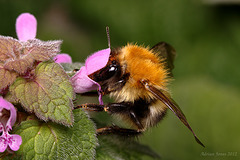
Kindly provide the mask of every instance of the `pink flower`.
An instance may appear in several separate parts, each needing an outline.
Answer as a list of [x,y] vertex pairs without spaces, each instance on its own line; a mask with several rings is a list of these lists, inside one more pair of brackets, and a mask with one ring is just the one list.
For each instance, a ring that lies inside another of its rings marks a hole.
[[17,35],[19,40],[24,41],[30,40],[31,39],[35,39],[36,35],[37,27],[37,22],[36,18],[32,15],[28,13],[23,13],[17,18],[16,23],[16,29]]
[[71,57],[67,54],[58,54],[58,55],[54,57],[54,61],[57,63],[72,63],[72,61]]
[[98,88],[99,94],[99,100],[100,104],[103,104],[102,97],[101,93],[100,95],[101,87],[97,82],[95,82],[87,76],[101,69],[106,66],[107,63],[110,55],[110,48],[106,48],[108,49],[99,50],[101,51],[96,52],[86,59],[85,64],[86,65],[80,68],[80,69],[71,79],[72,84],[76,93],[81,93],[88,92],[92,90],[97,90]]
[[[37,26],[37,21],[35,17],[31,14],[27,13],[21,13],[23,14],[19,15],[16,21],[16,32],[19,40],[22,41],[26,41],[31,39],[35,39],[36,38]],[[72,60],[70,56],[66,54],[58,54],[54,59],[56,63],[72,63]]]
[[8,133],[12,128],[16,120],[16,110],[12,104],[1,97],[0,98],[0,134],[1,132],[0,141],[0,152],[4,152],[7,148],[9,146],[11,150],[16,151],[17,151],[22,143],[22,141],[21,136],[13,134],[14,135],[12,135]]

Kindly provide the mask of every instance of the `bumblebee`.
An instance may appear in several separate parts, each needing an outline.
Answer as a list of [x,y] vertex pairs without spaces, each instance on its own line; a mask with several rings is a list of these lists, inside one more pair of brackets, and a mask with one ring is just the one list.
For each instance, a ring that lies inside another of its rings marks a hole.
[[[100,94],[105,95],[110,94],[110,96],[115,98],[115,103],[111,103],[103,105],[97,104],[84,104],[78,107],[88,110],[99,112],[104,111],[112,115],[117,115],[122,120],[129,122],[132,126],[131,129],[123,128],[113,125],[97,129],[97,134],[110,134],[110,133],[130,136],[140,134],[149,128],[156,125],[160,121],[161,121],[166,114],[167,110],[170,109],[194,135],[195,139],[200,145],[204,146],[198,138],[190,126],[185,116],[174,100],[172,99],[167,87],[169,82],[172,80],[172,69],[174,68],[173,63],[176,53],[173,47],[163,41],[151,48],[130,44],[120,48],[112,49],[110,55],[107,65],[103,68],[89,75],[90,78],[100,84],[102,89]],[[109,41],[109,47],[110,45],[110,39]]]

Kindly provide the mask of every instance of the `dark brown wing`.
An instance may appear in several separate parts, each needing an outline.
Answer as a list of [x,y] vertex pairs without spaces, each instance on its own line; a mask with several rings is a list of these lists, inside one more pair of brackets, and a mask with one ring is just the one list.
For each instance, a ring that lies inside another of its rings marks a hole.
[[174,48],[170,45],[164,42],[159,42],[159,43],[152,47],[150,50],[154,53],[161,57],[166,64],[166,68],[168,68],[170,72],[170,76],[172,76],[172,70],[174,67],[173,63],[176,55],[176,52]]
[[163,92],[158,89],[150,84],[146,80],[142,80],[142,83],[147,90],[152,93],[155,97],[161,101],[176,115],[182,122],[193,134],[195,138],[195,139],[197,142],[198,143],[204,147],[205,147],[201,141],[199,140],[194,132],[187,121],[187,120],[185,116],[177,104],[170,98],[169,98],[163,94]]

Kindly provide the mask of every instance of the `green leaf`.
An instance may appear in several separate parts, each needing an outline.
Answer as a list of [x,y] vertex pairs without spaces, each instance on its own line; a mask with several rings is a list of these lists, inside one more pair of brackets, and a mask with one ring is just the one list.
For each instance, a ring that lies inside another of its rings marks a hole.
[[0,68],[0,90],[5,88],[12,84],[15,80],[18,74],[15,72],[9,71],[3,68]]
[[84,67],[84,63],[74,62],[76,63],[61,63],[61,65],[62,65],[64,69],[70,77],[74,75],[75,73],[76,75],[76,70],[79,70],[83,65]]
[[28,112],[34,112],[37,117],[45,121],[51,120],[55,122],[63,124],[69,126],[73,124],[73,117],[72,113],[73,105],[72,100],[75,95],[72,87],[70,81],[69,83],[69,78],[60,65],[56,63],[48,61],[49,62],[43,62],[38,65],[35,71],[35,78],[31,80],[22,78],[21,77],[17,78],[15,82],[10,86],[10,90],[11,94],[15,97]]
[[160,159],[160,156],[147,146],[140,144],[132,139],[130,139],[126,137],[114,136],[107,135],[105,136],[99,136],[99,145],[96,150],[97,156],[96,154],[96,159],[99,160],[107,160],[105,159],[113,160],[117,159],[126,160],[130,160],[128,159],[135,160],[144,160],[148,155],[148,158],[156,159]]
[[50,122],[48,123],[40,122],[36,120],[30,120],[22,122],[19,126],[13,129],[14,133],[20,135],[22,138],[22,144],[19,149],[16,153],[16,159],[20,154],[22,157],[22,159],[59,159],[57,160],[66,159],[93,159],[95,156],[95,148],[97,144],[97,139],[95,133],[95,126],[91,120],[89,120],[88,116],[81,109],[73,110],[75,121],[74,126],[69,128],[67,127]]
[[65,71],[73,71],[75,69],[80,69],[83,65],[84,67],[84,63],[75,62],[73,63],[61,63],[61,64],[63,67]]

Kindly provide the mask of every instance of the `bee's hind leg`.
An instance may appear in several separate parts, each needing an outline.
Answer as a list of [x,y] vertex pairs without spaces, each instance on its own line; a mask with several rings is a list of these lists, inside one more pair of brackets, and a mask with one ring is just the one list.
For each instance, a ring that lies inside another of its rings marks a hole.
[[114,125],[112,126],[108,126],[101,128],[97,129],[97,134],[100,135],[104,135],[113,134],[123,136],[132,137],[140,135],[142,132],[137,130],[131,129],[120,128],[120,127]]

